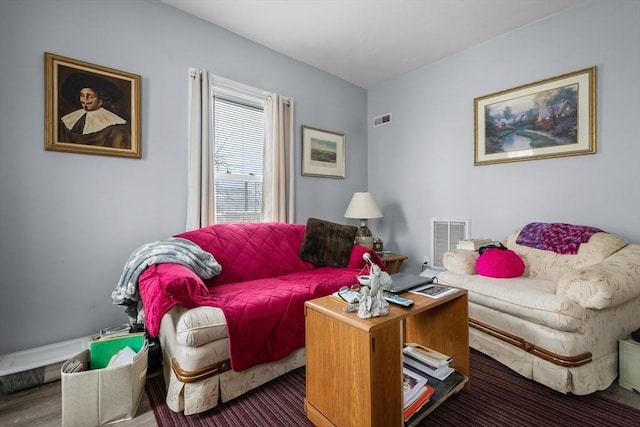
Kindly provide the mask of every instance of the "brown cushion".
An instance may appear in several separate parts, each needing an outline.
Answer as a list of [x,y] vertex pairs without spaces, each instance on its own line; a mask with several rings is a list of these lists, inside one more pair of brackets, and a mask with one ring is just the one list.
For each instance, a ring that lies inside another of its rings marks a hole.
[[323,266],[344,267],[348,265],[357,230],[357,226],[342,225],[314,218],[309,218],[306,225],[305,236],[299,254],[300,258],[305,261],[318,265]]

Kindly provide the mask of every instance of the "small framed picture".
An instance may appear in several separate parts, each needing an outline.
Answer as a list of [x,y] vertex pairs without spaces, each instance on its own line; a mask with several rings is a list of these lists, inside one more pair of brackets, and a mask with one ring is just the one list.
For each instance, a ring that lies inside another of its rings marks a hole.
[[475,99],[475,148],[474,165],[481,165],[579,155],[596,154],[596,66],[590,68],[566,74],[481,97]]
[[322,130],[306,126],[302,126],[302,175],[309,176],[337,178],[345,178],[345,135],[340,133]]
[[45,52],[45,150],[135,158],[141,158],[141,135],[140,76],[138,75]]

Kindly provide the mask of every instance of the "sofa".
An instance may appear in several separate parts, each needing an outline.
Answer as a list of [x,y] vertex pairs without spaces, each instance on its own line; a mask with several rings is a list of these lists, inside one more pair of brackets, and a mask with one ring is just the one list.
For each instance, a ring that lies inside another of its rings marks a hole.
[[[469,308],[469,341],[471,347],[495,359],[523,376],[563,393],[583,395],[608,388],[617,377],[618,359],[618,339],[627,337],[640,326],[640,245],[626,242],[617,236],[596,229],[584,240],[575,242],[583,226],[554,223],[530,223],[512,233],[501,243],[524,264],[524,271],[515,277],[490,277],[486,271],[481,275],[476,272],[483,256],[477,251],[456,249],[446,252],[443,257],[444,270],[437,275],[438,282],[468,290]],[[510,266],[495,265],[501,272],[508,271]],[[535,230],[525,238],[525,230]]]
[[171,410],[187,415],[199,413],[215,407],[219,401],[226,402],[279,376],[305,364],[304,341],[304,304],[307,300],[331,294],[342,287],[359,283],[356,276],[367,266],[363,256],[365,252],[386,272],[384,264],[373,250],[353,244],[357,227],[337,224],[310,217],[306,224],[263,223],[219,224],[179,234],[173,237],[191,242],[212,255],[221,268],[219,274],[205,280],[187,266],[172,262],[149,265],[139,277],[138,284],[146,328],[151,336],[159,336],[163,357],[163,373],[167,390],[166,402]]

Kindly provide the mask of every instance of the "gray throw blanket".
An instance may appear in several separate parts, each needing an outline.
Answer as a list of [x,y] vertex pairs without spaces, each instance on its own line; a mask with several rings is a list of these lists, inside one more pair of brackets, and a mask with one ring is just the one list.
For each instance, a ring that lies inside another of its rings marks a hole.
[[205,280],[221,273],[222,267],[211,254],[201,249],[197,244],[185,239],[172,237],[168,239],[148,243],[140,247],[133,252],[125,264],[123,272],[115,289],[112,293],[113,305],[124,305],[131,325],[137,323],[138,311],[138,306],[140,299],[138,288],[138,278],[147,267],[154,264],[169,263],[180,264],[190,268],[201,278]]

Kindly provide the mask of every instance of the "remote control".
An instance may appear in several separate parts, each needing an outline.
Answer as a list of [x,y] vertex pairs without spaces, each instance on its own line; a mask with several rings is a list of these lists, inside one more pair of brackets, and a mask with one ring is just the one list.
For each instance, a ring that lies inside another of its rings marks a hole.
[[400,296],[391,292],[385,291],[384,294],[384,298],[388,301],[402,306],[409,307],[414,304],[413,300],[408,299]]

